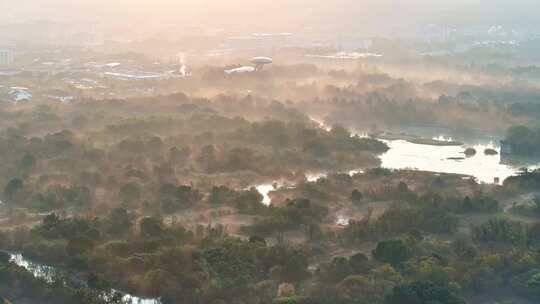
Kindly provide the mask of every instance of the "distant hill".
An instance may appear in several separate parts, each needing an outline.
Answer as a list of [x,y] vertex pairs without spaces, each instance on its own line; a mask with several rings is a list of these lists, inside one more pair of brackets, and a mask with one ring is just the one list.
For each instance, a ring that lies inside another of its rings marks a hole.
[[455,9],[449,10],[443,13],[435,15],[429,20],[435,22],[445,22],[458,25],[471,26],[479,25],[477,26],[501,25],[511,27],[540,27],[540,2],[537,0],[480,0],[475,3],[463,6]]

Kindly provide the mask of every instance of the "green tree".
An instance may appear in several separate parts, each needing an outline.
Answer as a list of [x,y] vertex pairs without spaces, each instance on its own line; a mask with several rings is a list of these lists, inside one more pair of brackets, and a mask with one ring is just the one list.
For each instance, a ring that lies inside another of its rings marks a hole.
[[11,200],[14,198],[18,191],[19,191],[24,187],[24,183],[21,179],[16,178],[12,179],[11,179],[5,187],[4,192],[4,194],[7,200]]
[[36,161],[33,155],[29,153],[26,153],[23,157],[21,161],[21,168],[25,170],[30,169],[35,166]]
[[235,199],[235,205],[240,213],[253,214],[257,214],[263,212],[268,209],[262,203],[263,197],[255,188],[249,189],[251,190],[241,192]]
[[409,192],[409,188],[407,184],[405,182],[401,181],[398,185],[397,189],[400,194],[405,194]]
[[363,195],[362,194],[359,190],[355,189],[354,189],[351,194],[350,199],[353,204],[359,204],[361,203],[363,199]]
[[94,241],[86,237],[77,237],[68,241],[66,248],[67,253],[72,256],[77,256],[85,253],[91,250],[94,246]]
[[513,144],[519,145],[528,144],[529,144],[532,139],[535,138],[533,130],[530,129],[524,126],[511,126],[507,131],[506,139]]
[[535,212],[540,213],[540,196],[535,196],[532,201],[534,209],[535,209]]
[[162,237],[164,232],[164,228],[161,219],[154,217],[146,217],[141,220],[140,225],[140,233],[142,237],[149,238],[158,238]]
[[477,250],[474,246],[474,245],[467,241],[462,239],[457,239],[453,244],[454,253],[460,258],[462,259],[466,259],[471,260],[475,258],[477,254]]
[[392,292],[386,297],[385,303],[388,304],[465,304],[465,301],[450,291],[447,287],[437,286],[431,282],[417,281],[412,283],[399,285],[393,288]]
[[388,263],[394,266],[396,266],[409,259],[411,255],[411,251],[409,247],[401,240],[389,240],[385,241],[378,242],[376,249],[372,253],[374,258],[378,261],[384,263]]
[[339,282],[350,274],[349,263],[349,261],[344,257],[335,257],[332,261],[332,262],[327,265],[326,270],[326,279],[330,282]]
[[139,200],[141,196],[141,189],[139,185],[134,183],[130,183],[123,185],[120,190],[120,196],[123,202],[127,204],[131,204]]
[[349,258],[349,265],[353,273],[357,274],[365,272],[370,269],[369,268],[369,260],[367,256],[362,253],[358,253],[353,255]]
[[170,290],[175,287],[174,284],[175,280],[173,275],[167,271],[160,269],[154,269],[145,273],[142,277],[140,283],[145,292],[154,296],[158,296]]
[[8,253],[1,251],[0,252],[0,265],[3,264],[7,264],[10,260],[10,255]]
[[171,213],[178,210],[189,207],[198,202],[202,197],[201,193],[196,189],[195,189],[190,186],[180,185],[181,186],[176,186],[172,184],[163,184],[160,188],[160,199],[162,210],[168,213]]
[[540,299],[540,269],[532,269],[532,270],[514,277],[511,282],[513,287],[520,293],[528,297],[535,299]]
[[474,241],[480,243],[488,243],[493,242],[506,243],[515,245],[524,244],[527,238],[526,227],[523,223],[501,218],[491,218],[488,222],[472,227],[472,236]]
[[131,229],[133,225],[132,221],[126,209],[122,208],[114,208],[110,213],[106,221],[106,231],[113,235],[120,235],[128,233]]
[[234,198],[234,191],[224,186],[215,186],[211,189],[210,194],[208,200],[211,204],[216,205],[221,205],[227,202]]

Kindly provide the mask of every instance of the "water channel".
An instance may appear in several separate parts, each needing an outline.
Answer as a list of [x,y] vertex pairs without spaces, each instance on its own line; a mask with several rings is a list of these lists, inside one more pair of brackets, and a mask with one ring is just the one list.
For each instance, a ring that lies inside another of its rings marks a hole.
[[[12,253],[10,261],[15,264],[26,269],[28,271],[35,277],[44,280],[49,283],[52,283],[56,275],[60,270],[54,267],[37,263],[25,257],[19,253]],[[117,292],[122,294],[124,302],[130,304],[161,304],[160,299],[143,298],[132,295],[115,289],[111,289],[109,294],[113,294]]]

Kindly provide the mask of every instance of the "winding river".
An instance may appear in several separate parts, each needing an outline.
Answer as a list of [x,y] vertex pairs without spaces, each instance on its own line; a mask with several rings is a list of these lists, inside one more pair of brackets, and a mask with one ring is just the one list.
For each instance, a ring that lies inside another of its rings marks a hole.
[[[19,266],[24,268],[31,273],[34,277],[42,279],[49,283],[52,283],[55,275],[58,271],[58,269],[54,267],[34,262],[29,259],[25,258],[21,253],[15,253],[11,255],[11,262]],[[123,299],[125,303],[134,304],[161,304],[161,300],[157,299],[143,298],[134,296],[124,292],[118,291],[120,290],[111,289],[109,293],[112,294],[117,293],[117,292],[123,295]]]

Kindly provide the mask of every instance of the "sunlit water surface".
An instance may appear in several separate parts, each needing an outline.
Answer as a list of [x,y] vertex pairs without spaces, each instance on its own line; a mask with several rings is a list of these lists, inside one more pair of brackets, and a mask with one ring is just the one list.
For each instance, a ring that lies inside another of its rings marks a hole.
[[[31,273],[34,277],[42,279],[49,283],[52,283],[57,272],[57,268],[53,267],[36,263],[26,258],[21,254],[11,254],[11,258],[10,261],[19,266],[24,268]],[[119,292],[123,295],[123,299],[125,303],[134,304],[161,304],[161,301],[157,299],[150,299],[142,298],[138,297],[112,289],[110,292],[112,293]]]
[[[511,176],[518,174],[522,167],[526,167],[530,169],[538,168],[538,162],[526,164],[513,164],[502,161],[500,153],[500,147],[494,143],[459,146],[439,146],[415,144],[402,140],[394,140],[390,141],[382,140],[390,147],[389,151],[381,156],[382,167],[393,169],[413,169],[433,172],[463,174],[472,176],[476,178],[478,182],[489,183],[494,183],[496,178],[501,182]],[[476,152],[475,156],[467,157],[463,153],[468,146],[474,148]],[[486,155],[484,152],[487,148],[496,150],[499,154],[495,155]]]

